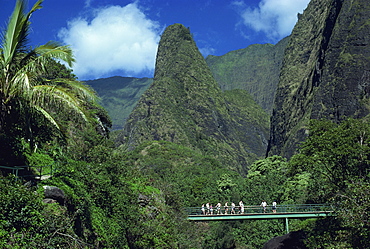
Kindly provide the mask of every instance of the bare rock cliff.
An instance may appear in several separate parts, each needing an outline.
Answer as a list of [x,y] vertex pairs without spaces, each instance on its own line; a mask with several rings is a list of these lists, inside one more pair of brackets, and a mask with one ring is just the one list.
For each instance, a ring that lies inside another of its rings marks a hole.
[[360,118],[367,116],[370,110],[369,100],[370,88],[370,7],[368,0],[312,0],[298,21],[292,33],[290,41],[286,49],[278,87],[275,99],[271,123],[270,139],[268,149],[268,155],[277,154],[290,157],[297,151],[298,145],[307,135],[307,124],[310,119],[329,119],[339,122],[349,117]]

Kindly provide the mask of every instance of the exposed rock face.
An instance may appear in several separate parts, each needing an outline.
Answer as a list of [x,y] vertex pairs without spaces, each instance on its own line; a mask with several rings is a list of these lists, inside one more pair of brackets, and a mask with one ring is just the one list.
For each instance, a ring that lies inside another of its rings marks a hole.
[[285,235],[276,237],[265,243],[262,249],[306,249],[308,248],[304,245],[303,240],[305,236],[303,231],[294,231],[296,232],[291,232]]
[[369,45],[370,39],[370,6],[368,0],[312,0],[304,12],[300,17],[292,33],[291,38],[286,50],[275,100],[271,123],[270,141],[268,150],[268,154],[277,154],[289,157],[295,153],[298,145],[307,135],[307,126],[309,119],[329,119],[339,122],[349,117],[360,118],[369,114],[370,74],[370,49]]
[[[150,87],[142,96],[127,122],[122,133],[118,137],[117,142],[126,146],[130,149],[143,142],[154,140],[164,140],[187,146],[202,153],[216,157],[222,162],[237,170],[242,171],[249,162],[263,155],[267,146],[268,120],[262,109],[250,98],[246,92],[229,92],[232,96],[225,96],[214,79],[210,70],[192,38],[189,30],[179,23],[168,27],[163,33],[158,49],[154,81]],[[247,102],[237,101],[241,98],[245,101],[251,101],[249,106],[245,106]],[[247,143],[247,141],[253,142],[253,146]],[[259,114],[254,117],[251,112]]]
[[54,200],[60,204],[61,205],[63,205],[65,201],[65,198],[64,191],[57,187],[51,186],[43,186],[44,190],[45,200],[46,203],[52,203],[53,201]]
[[284,52],[289,40],[287,36],[275,45],[269,44],[255,44],[243,49],[233,51],[221,56],[209,56],[205,59],[213,74],[215,79],[223,90],[243,89],[249,92],[253,98],[268,114],[272,113],[274,99],[279,79],[280,70],[284,56]]

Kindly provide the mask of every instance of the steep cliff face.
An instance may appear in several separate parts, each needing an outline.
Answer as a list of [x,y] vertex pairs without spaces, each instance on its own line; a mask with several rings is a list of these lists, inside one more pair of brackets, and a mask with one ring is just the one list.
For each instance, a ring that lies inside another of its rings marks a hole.
[[[158,49],[154,81],[150,87],[141,97],[137,105],[131,114],[122,132],[118,137],[117,143],[126,146],[131,149],[143,142],[153,140],[164,140],[184,145],[194,149],[204,154],[213,156],[230,167],[242,172],[247,164],[258,156],[262,156],[264,151],[267,146],[268,120],[262,109],[250,98],[246,92],[229,92],[226,97],[214,79],[210,70],[192,38],[189,30],[180,24],[175,24],[168,27],[163,33]],[[251,101],[240,102],[240,98]],[[252,140],[254,144],[247,144],[248,140]]]
[[349,117],[360,118],[369,114],[370,58],[370,6],[367,0],[312,0],[304,12],[300,17],[292,33],[291,38],[286,50],[275,100],[271,123],[270,140],[268,150],[268,154],[278,154],[289,157],[296,152],[298,144],[305,139],[307,132],[307,124],[310,119],[318,119],[322,118],[329,119],[339,122]]
[[246,90],[252,95],[254,99],[267,113],[271,114],[272,112],[274,98],[278,83],[281,66],[284,56],[284,52],[289,40],[288,36],[275,45],[269,44],[255,44],[243,49],[233,51],[221,56],[209,56],[205,59],[222,90],[242,89]]

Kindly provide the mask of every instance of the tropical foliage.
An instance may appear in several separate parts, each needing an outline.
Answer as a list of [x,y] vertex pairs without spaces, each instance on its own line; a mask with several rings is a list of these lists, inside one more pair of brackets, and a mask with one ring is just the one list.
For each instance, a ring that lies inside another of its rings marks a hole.
[[[222,155],[218,158],[213,155],[202,153],[197,148],[164,141],[148,141],[139,144],[129,152],[122,146],[117,148],[107,135],[109,120],[106,113],[95,101],[95,95],[88,87],[77,81],[70,70],[53,59],[57,58],[73,62],[71,51],[66,47],[50,43],[35,49],[28,49],[25,42],[31,14],[42,6],[39,0],[28,13],[24,13],[25,1],[17,1],[16,7],[2,38],[0,82],[1,108],[0,116],[1,162],[10,164],[19,161],[26,161],[32,166],[40,167],[54,164],[53,175],[39,184],[31,177],[0,176],[0,248],[262,248],[263,244],[271,238],[285,233],[284,223],[279,220],[269,221],[242,221],[193,223],[186,221],[184,207],[201,205],[208,202],[212,204],[243,201],[247,205],[259,205],[263,199],[270,203],[274,200],[281,204],[320,202],[332,204],[337,216],[321,219],[290,221],[290,231],[301,231],[305,236],[304,242],[308,248],[366,248],[370,238],[369,223],[370,189],[369,172],[369,142],[370,126],[366,120],[347,120],[339,124],[328,121],[312,120],[308,128],[309,134],[299,152],[289,160],[279,156],[273,156],[258,160],[249,165],[246,174],[242,175],[229,165],[222,163]],[[66,197],[63,204],[45,203],[42,185],[57,186],[64,191]],[[229,105],[249,100],[243,92],[231,91],[224,94]],[[249,108],[235,108],[236,112],[251,112],[258,113],[260,109],[254,105]],[[265,125],[266,121],[264,113],[253,123]]]
[[[290,174],[295,178],[305,175],[307,176],[306,187],[302,192],[306,194],[306,201],[310,202],[331,203],[336,208],[340,218],[339,222],[334,230],[340,230],[330,235],[338,237],[348,236],[352,240],[346,241],[356,248],[365,248],[365,244],[368,240],[370,236],[368,211],[369,199],[370,198],[368,188],[370,181],[370,177],[369,152],[370,126],[366,120],[359,120],[349,119],[339,124],[324,120],[320,121],[316,120],[312,120],[310,124],[310,135],[306,141],[302,144],[301,153],[293,157],[290,161]],[[346,228],[341,230],[340,226]],[[327,236],[326,240],[331,240]]]
[[24,0],[18,0],[16,4],[14,11],[9,20],[6,30],[2,31],[0,52],[0,128],[1,142],[4,147],[1,154],[3,159],[2,164],[12,164],[23,163],[19,155],[8,156],[21,147],[20,142],[21,138],[28,141],[32,151],[36,145],[35,137],[43,137],[44,140],[50,139],[50,134],[64,135],[68,130],[66,120],[78,121],[82,124],[90,122],[92,118],[96,118],[88,110],[96,101],[96,96],[93,90],[80,82],[72,78],[53,78],[60,75],[53,74],[51,70],[58,64],[55,59],[63,61],[70,65],[74,61],[71,49],[52,41],[35,48],[28,47],[27,40],[30,28],[30,17],[37,10],[41,8],[42,0],[37,1],[29,12],[25,12],[26,4]]

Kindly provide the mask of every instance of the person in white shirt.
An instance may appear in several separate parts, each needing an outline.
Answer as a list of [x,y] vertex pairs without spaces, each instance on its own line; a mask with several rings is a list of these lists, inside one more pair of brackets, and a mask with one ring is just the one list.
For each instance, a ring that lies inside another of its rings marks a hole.
[[277,206],[276,208],[277,204],[276,201],[273,201],[272,205],[272,209],[273,213],[276,213],[276,210]]
[[240,210],[240,214],[244,214],[244,205],[242,201],[239,202]]
[[267,204],[266,201],[262,201],[261,205],[259,205],[263,207],[263,212],[266,213]]
[[226,202],[224,206],[225,210],[225,213],[223,214],[228,214],[228,202]]
[[235,214],[235,205],[232,201],[231,208],[231,214]]
[[221,214],[220,213],[221,207],[221,203],[217,203],[216,208],[217,215]]

